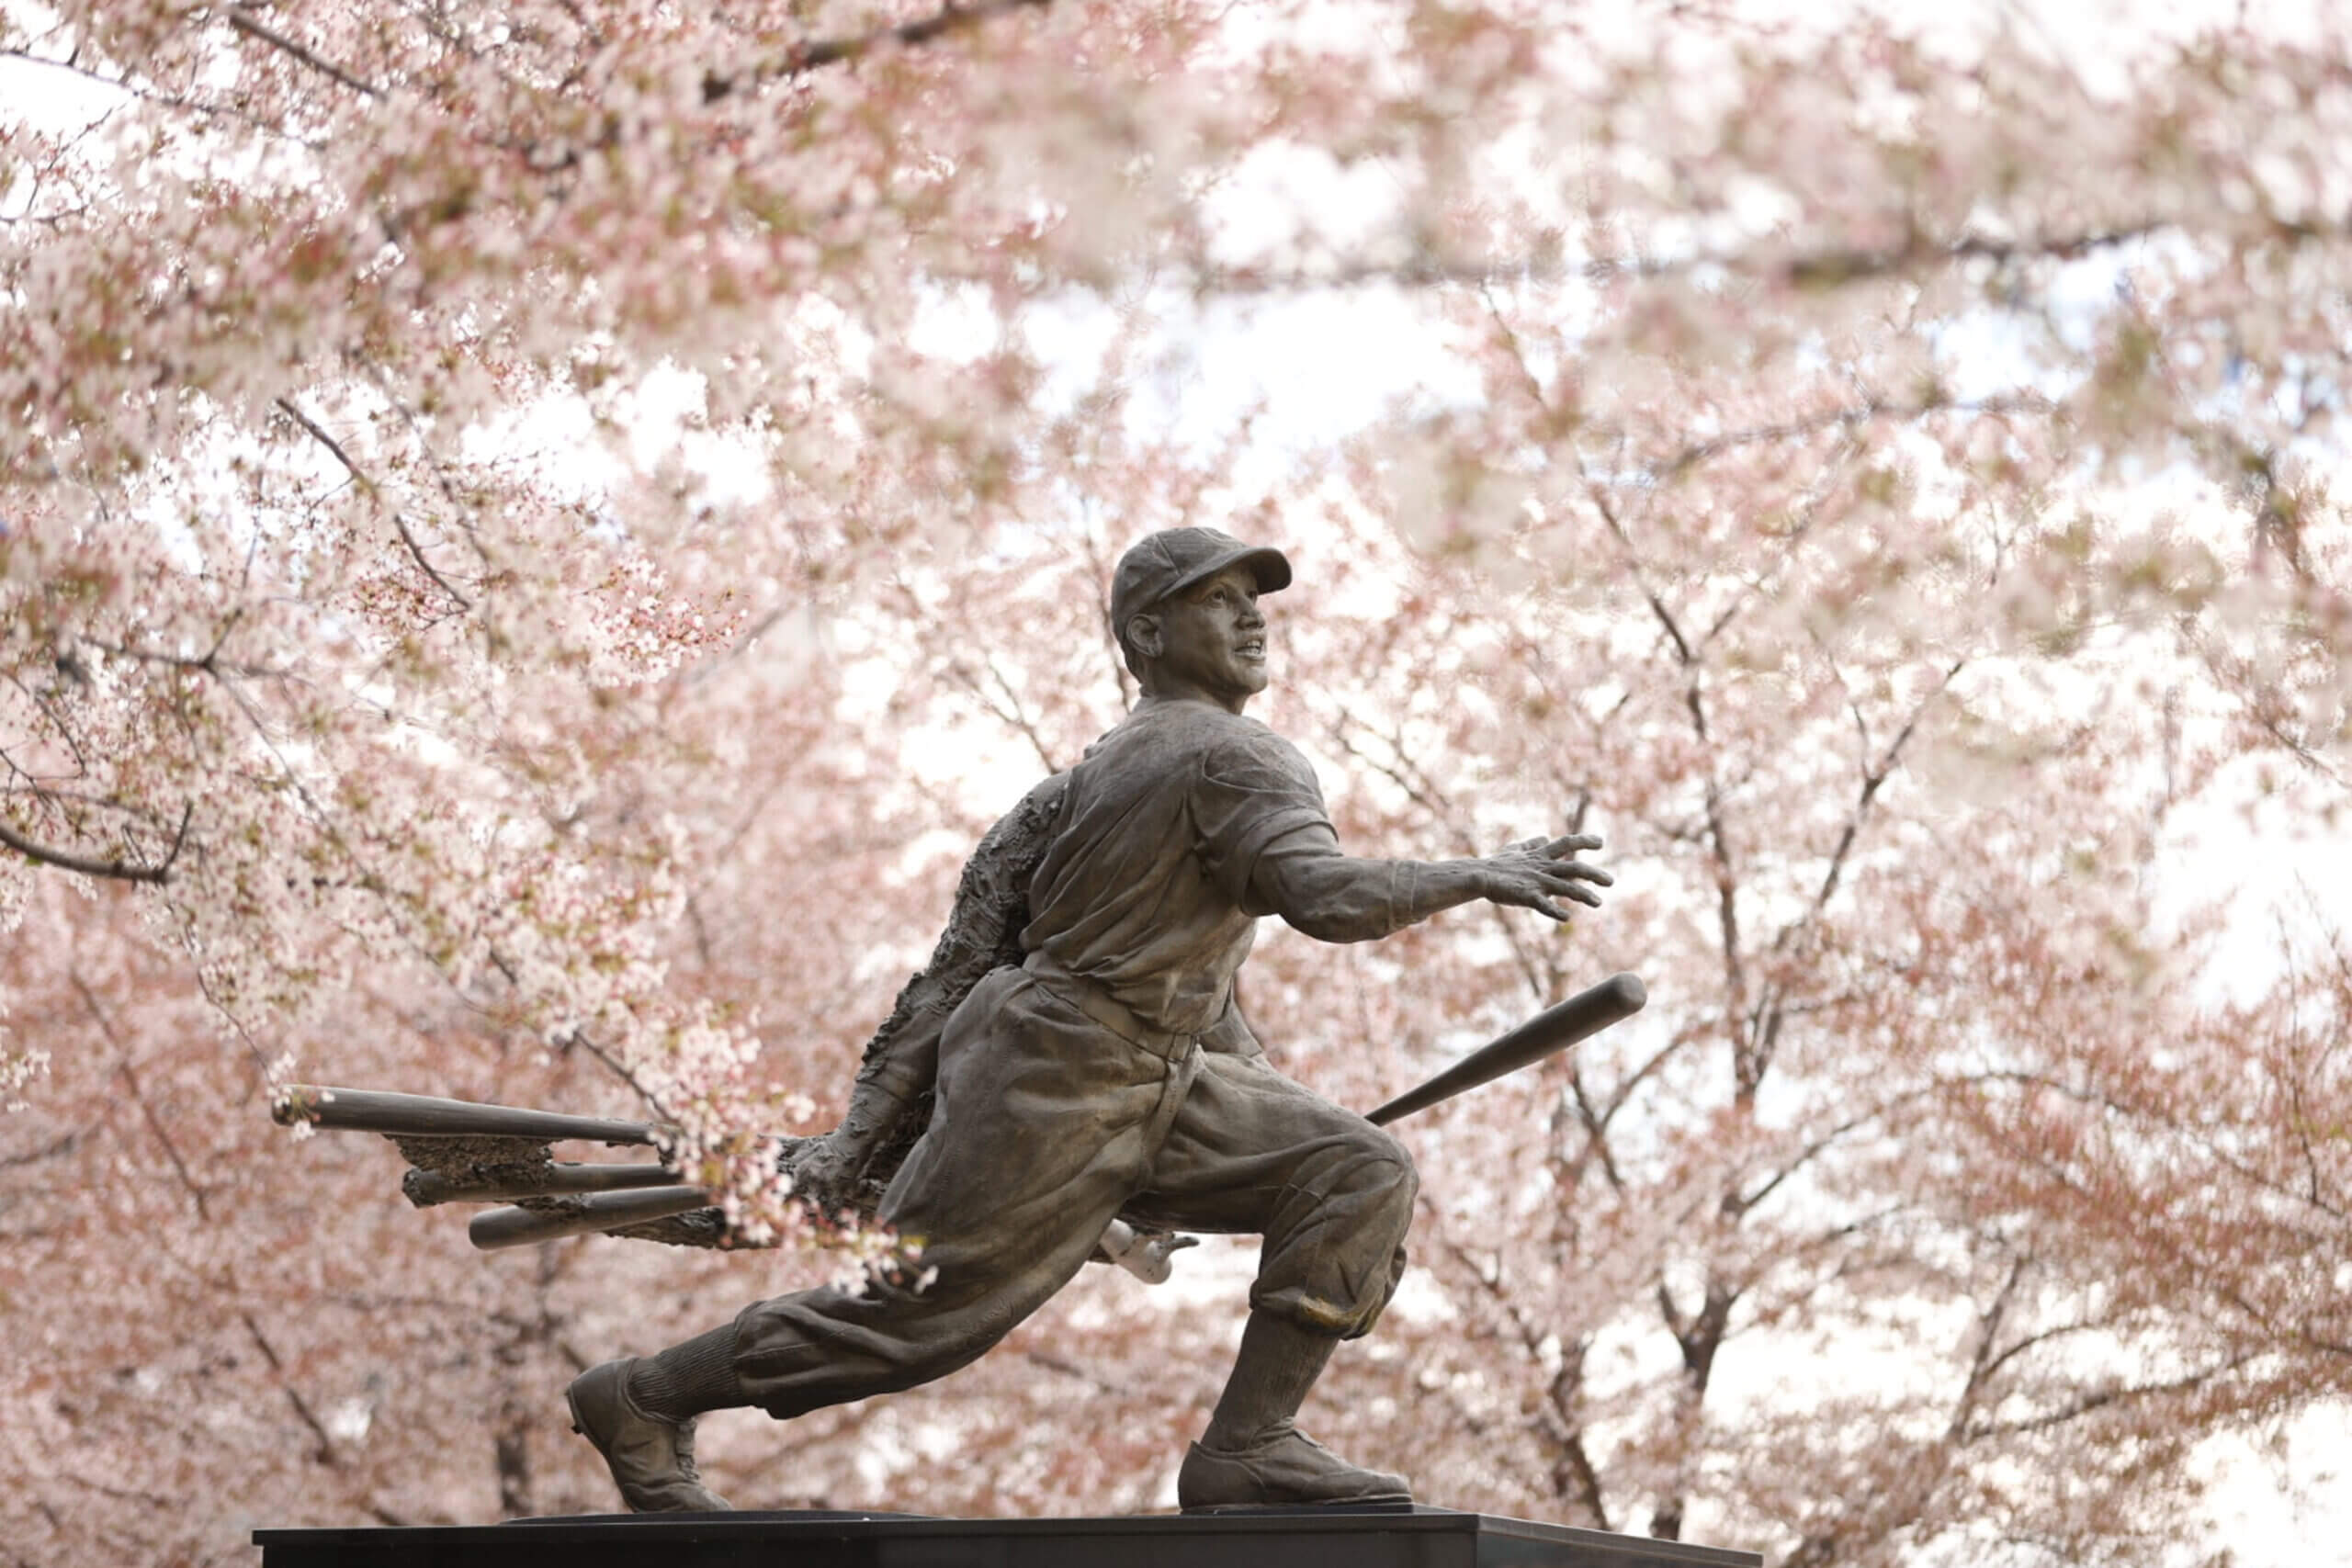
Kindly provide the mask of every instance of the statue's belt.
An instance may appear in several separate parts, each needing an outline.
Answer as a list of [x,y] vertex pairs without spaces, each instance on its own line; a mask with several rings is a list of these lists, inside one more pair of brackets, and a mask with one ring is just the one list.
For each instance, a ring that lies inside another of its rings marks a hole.
[[1041,989],[1136,1046],[1168,1063],[1174,1064],[1193,1052],[1199,1037],[1190,1033],[1175,1033],[1148,1024],[1099,983],[1072,974],[1038,953],[1031,953],[1023,966]]

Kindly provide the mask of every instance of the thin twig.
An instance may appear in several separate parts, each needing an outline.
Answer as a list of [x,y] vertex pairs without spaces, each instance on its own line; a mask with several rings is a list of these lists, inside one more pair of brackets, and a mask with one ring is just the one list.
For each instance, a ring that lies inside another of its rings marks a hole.
[[[287,397],[277,397],[273,402],[336,459],[356,484],[371,496],[379,495],[379,486],[358,468],[341,444]],[[386,512],[413,560],[461,610],[470,610],[473,603],[429,561],[400,510],[387,506]]]

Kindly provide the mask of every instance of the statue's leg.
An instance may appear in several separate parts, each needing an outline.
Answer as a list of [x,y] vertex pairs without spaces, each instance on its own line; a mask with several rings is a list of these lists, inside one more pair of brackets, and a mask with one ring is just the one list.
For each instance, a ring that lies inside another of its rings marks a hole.
[[[1077,1274],[1111,1218],[1143,1182],[1183,1100],[1199,1055],[1190,1049],[1160,1055],[1125,1042],[1013,969],[986,978],[952,1017],[943,1037],[933,1120],[886,1195],[881,1214],[921,1256],[901,1279],[809,1291],[751,1305],[730,1325],[634,1365],[626,1384],[655,1423],[690,1429],[692,1416],[707,1409],[756,1404],[780,1418],[932,1381],[973,1360]],[[662,1471],[628,1477],[614,1450],[599,1440],[631,1506],[654,1506],[677,1477]],[[680,1393],[673,1399],[660,1386],[674,1373]]]
[[1403,1478],[1347,1464],[1296,1430],[1294,1418],[1339,1340],[1368,1332],[1396,1287],[1418,1183],[1408,1154],[1386,1134],[1283,1077],[1259,1056],[1210,1054],[1154,1166],[1150,1186],[1125,1212],[1173,1228],[1261,1233],[1264,1239],[1240,1352],[1207,1429],[1179,1472],[1179,1500],[1187,1509],[1311,1503],[1405,1502],[1410,1494]]

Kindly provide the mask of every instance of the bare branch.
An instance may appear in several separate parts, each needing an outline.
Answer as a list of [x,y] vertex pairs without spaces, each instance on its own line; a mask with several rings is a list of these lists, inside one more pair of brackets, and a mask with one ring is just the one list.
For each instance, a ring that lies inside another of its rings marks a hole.
[[1869,816],[1874,798],[1899,763],[1904,750],[1915,735],[1929,706],[1941,696],[1967,666],[1969,660],[1962,658],[1952,662],[1932,691],[1924,695],[1874,765],[1865,763],[1860,790],[1805,919],[1785,931],[1776,946],[1783,946],[1794,931],[1819,916],[1836,891],[1849,855]]
[[2057,405],[2038,394],[2016,393],[1966,401],[1946,400],[1931,397],[1896,404],[1871,396],[1858,403],[1799,418],[1728,432],[1685,446],[1673,457],[1648,470],[1649,477],[1670,479],[1723,453],[1747,446],[1795,439],[1833,430],[1849,429],[1877,420],[1910,421],[1942,412],[1973,415],[1998,415],[2011,413],[2050,413]]
[[1972,1431],[1971,1438],[2030,1434],[2063,1426],[2112,1404],[2136,1403],[2194,1391],[2255,1359],[2256,1352],[2248,1351],[2229,1358],[2213,1366],[2164,1381],[2142,1384],[2127,1384],[2092,1391],[2041,1416],[2021,1420],[1996,1424]]
[[[372,496],[380,493],[374,481],[360,470],[341,445],[287,397],[275,398],[274,404],[330,453],[361,490]],[[387,507],[387,512],[407,551],[422,571],[462,610],[471,610],[471,601],[431,564],[399,509]]]
[[952,678],[994,716],[1026,739],[1048,774],[1061,773],[1064,765],[1059,762],[1002,669],[991,656],[981,660],[981,666],[1001,701],[984,687],[978,676],[962,660],[952,661],[947,670]]
[[2027,1335],[1997,1353],[1985,1358],[1983,1362],[1983,1373],[1986,1378],[2018,1357],[2040,1346],[2052,1343],[2073,1336],[2097,1332],[2098,1325],[2086,1322],[2068,1322]]
[[2002,265],[2024,261],[2070,261],[2103,250],[2149,238],[2172,227],[2169,223],[2151,221],[2078,233],[2005,241],[1980,234],[1967,234],[1951,243],[1936,243],[1915,232],[1902,245],[1873,250],[1845,249],[1811,253],[1790,259],[1781,270],[1786,282],[1804,289],[1825,289],[1875,277],[1917,271],[1957,260],[1988,260]]
[[0,1168],[31,1166],[73,1152],[85,1134],[85,1131],[77,1129],[64,1133],[36,1147],[23,1152],[0,1155]]
[[193,807],[191,802],[184,813],[170,850],[161,863],[146,866],[123,860],[103,860],[48,847],[28,839],[0,821],[0,844],[39,863],[96,878],[162,886],[171,880],[174,866],[184,847]]
[[212,1218],[204,1188],[198,1183],[143,1088],[131,1063],[130,1052],[97,998],[77,968],[69,971],[69,979],[105,1038],[119,1056],[118,1070],[130,1091],[151,1133],[164,1150],[184,1191],[187,1194],[199,1222],[209,1224]]
[[1933,1089],[1907,1090],[1872,1106],[1859,1114],[1838,1122],[1801,1146],[1781,1168],[1748,1193],[1727,1192],[1724,1201],[1726,1213],[1742,1215],[1760,1203],[1795,1174],[1849,1134],[1877,1122],[1893,1111],[1934,1093]]
[[[2097,251],[2177,231],[2174,222],[2153,220],[2115,228],[2006,240],[1973,233],[1939,243],[1917,235],[1904,245],[1871,251],[1841,248],[1785,254],[1703,251],[1668,256],[1601,256],[1580,261],[1538,254],[1477,256],[1421,254],[1398,262],[1351,258],[1307,267],[1244,265],[1189,267],[1186,277],[1194,293],[1267,296],[1375,287],[1490,288],[1498,285],[1666,279],[1717,271],[1760,276],[1814,293],[1892,276],[1914,275],[1954,263],[1978,260],[2007,265],[2077,260]],[[2273,223],[2270,237],[2290,245],[2345,237],[2343,227],[2313,223]]]
[[240,1309],[238,1316],[294,1411],[316,1440],[316,1460],[331,1468],[341,1469],[344,1458],[323,1423],[293,1382],[284,1362],[252,1312]]
[[701,87],[704,103],[714,103],[736,92],[751,90],[771,81],[792,78],[829,65],[854,62],[887,44],[915,48],[1023,9],[1044,8],[1051,0],[985,0],[974,5],[951,5],[925,18],[851,37],[815,40],[794,47],[783,56],[735,73],[707,72]]
[[231,4],[226,16],[232,28],[282,51],[307,67],[372,100],[383,97],[381,90],[323,58],[299,42],[277,32],[258,20],[253,9],[243,4]]
[[[288,132],[284,126],[242,108],[172,93],[130,78],[113,76],[80,63],[77,58],[55,59],[20,47],[0,48],[0,57],[64,73],[144,103],[207,118],[235,120],[265,135],[317,151],[326,143]],[[77,215],[91,209],[77,209],[73,212],[22,219],[0,219],[0,222],[28,221],[52,225],[62,219]]]
[[220,676],[230,675],[260,680],[294,680],[299,678],[289,670],[222,660],[218,655],[241,612],[231,615],[210,649],[200,657],[178,654],[84,636],[79,640],[82,646],[130,660]]

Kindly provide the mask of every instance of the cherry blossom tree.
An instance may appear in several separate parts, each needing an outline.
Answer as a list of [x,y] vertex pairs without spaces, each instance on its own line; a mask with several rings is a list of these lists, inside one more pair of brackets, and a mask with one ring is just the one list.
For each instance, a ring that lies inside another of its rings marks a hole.
[[[2078,43],[2018,13],[1398,3],[645,6],[372,0],[332,8],[83,0],[0,11],[0,1090],[28,1107],[0,1123],[12,1450],[42,1520],[17,1556],[224,1555],[265,1518],[434,1519],[601,1506],[600,1483],[549,1414],[567,1369],[831,1266],[797,1245],[746,1261],[589,1239],[486,1261],[392,1196],[383,1151],[273,1133],[263,1111],[288,1075],[667,1118],[750,1236],[805,1241],[764,1135],[821,1121],[988,818],[1120,713],[1101,595],[1117,549],[1149,526],[1212,521],[1295,550],[1271,721],[1317,757],[1344,837],[1363,852],[1463,854],[1569,820],[1608,836],[1616,896],[1562,936],[1464,911],[1364,951],[1268,934],[1244,1000],[1292,1068],[1344,1103],[1374,1104],[1477,1036],[1618,967],[1650,980],[1642,1019],[1410,1131],[1426,1176],[1416,1281],[1311,1415],[1442,1502],[1758,1547],[1783,1562],[2136,1561],[2192,1533],[2201,1440],[2346,1392],[2344,942],[2309,907],[2227,996],[2211,983],[2233,920],[2196,857],[2200,827],[2254,799],[2341,812],[2351,632],[2341,485],[2352,61],[2333,28],[2230,16]],[[743,1500],[987,1511],[1156,1506],[1230,1325],[1099,1269],[991,1359],[934,1390],[791,1424],[717,1423],[712,1466]],[[1377,385],[1217,399],[1207,355],[1322,311],[1381,340]]]

